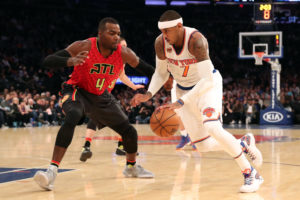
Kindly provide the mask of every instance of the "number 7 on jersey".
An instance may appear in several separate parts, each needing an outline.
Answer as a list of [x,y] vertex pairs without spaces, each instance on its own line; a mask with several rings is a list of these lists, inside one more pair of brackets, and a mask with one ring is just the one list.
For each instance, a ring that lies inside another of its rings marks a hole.
[[184,68],[184,70],[182,76],[185,77],[187,76],[189,68],[189,65],[186,65]]

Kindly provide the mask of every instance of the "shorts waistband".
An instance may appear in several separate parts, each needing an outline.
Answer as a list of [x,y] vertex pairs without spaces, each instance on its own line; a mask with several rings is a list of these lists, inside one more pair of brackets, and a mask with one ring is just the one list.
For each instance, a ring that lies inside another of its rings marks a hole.
[[[185,87],[180,85],[177,83],[177,87],[183,90],[191,90],[195,85],[189,87]],[[215,73],[219,70],[213,69],[213,71],[211,72]]]

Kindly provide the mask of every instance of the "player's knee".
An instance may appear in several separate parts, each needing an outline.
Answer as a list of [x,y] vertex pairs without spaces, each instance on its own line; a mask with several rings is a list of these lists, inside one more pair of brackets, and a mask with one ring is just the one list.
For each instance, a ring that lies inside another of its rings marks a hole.
[[203,125],[204,127],[210,134],[211,135],[215,138],[221,137],[222,132],[222,128],[223,129],[221,124],[220,121],[208,121],[210,122],[205,122]]
[[68,110],[66,113],[66,115],[65,120],[58,133],[56,140],[56,145],[62,147],[67,148],[70,144],[72,140],[74,132],[74,130],[78,122],[79,122],[83,115],[83,110],[81,106],[75,105],[69,109]]
[[65,122],[65,123],[73,125],[75,127],[81,119],[83,115],[83,111],[82,108],[78,107],[74,107],[72,108],[66,113]]

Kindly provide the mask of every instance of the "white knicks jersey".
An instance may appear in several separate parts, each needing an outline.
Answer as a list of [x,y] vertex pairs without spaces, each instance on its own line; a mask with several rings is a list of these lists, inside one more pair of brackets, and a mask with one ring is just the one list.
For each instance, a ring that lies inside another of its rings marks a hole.
[[200,66],[198,66],[196,58],[189,52],[188,47],[189,41],[192,34],[199,31],[193,28],[188,27],[184,26],[184,43],[182,48],[180,52],[177,54],[173,46],[169,44],[165,39],[164,42],[164,52],[167,59],[168,65],[168,70],[172,75],[178,84],[185,87],[190,87],[195,85],[201,79],[200,75],[198,71]]

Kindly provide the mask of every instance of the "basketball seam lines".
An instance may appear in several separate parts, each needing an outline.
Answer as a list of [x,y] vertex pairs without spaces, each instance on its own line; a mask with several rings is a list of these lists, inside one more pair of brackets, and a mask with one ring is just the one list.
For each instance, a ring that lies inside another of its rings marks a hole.
[[[159,121],[159,126],[156,127],[153,131],[154,131],[160,126],[165,129],[162,125],[163,123],[175,115],[176,115],[176,113],[172,115],[162,122],[160,123]],[[163,112],[162,115],[163,117]],[[156,117],[156,115],[154,116]],[[167,130],[166,132],[168,132]],[[156,119],[157,119],[158,118],[156,118]]]

